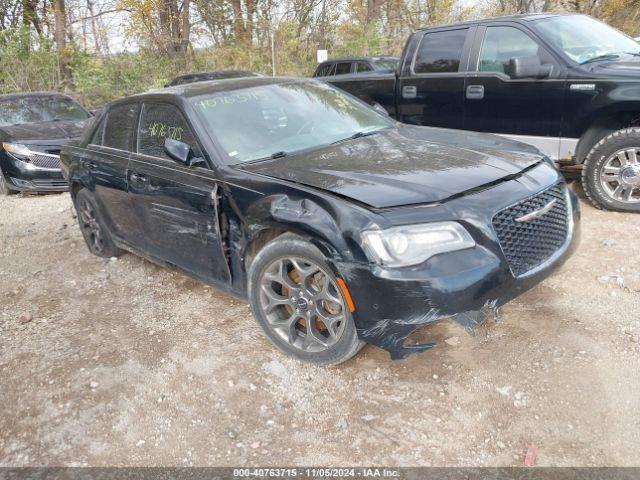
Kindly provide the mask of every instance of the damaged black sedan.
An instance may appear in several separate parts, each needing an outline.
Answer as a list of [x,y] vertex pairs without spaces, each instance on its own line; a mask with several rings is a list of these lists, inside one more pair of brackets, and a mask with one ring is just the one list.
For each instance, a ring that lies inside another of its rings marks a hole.
[[6,195],[17,192],[41,192],[66,191],[69,186],[62,175],[59,156],[63,143],[79,138],[90,115],[83,107],[70,97],[54,92],[31,92],[14,94],[0,95],[0,195]]
[[416,328],[449,317],[472,329],[486,314],[543,280],[569,256],[578,238],[578,201],[551,163],[533,147],[488,135],[399,124],[351,96],[314,80],[249,78],[192,84],[150,92],[115,102],[104,109],[80,142],[64,148],[62,158],[68,177],[82,232],[92,254],[110,257],[127,250],[249,300],[256,320],[273,344],[299,359],[320,364],[340,363],[351,357],[366,343],[378,345],[396,359],[428,349],[434,344],[413,344],[407,338]]

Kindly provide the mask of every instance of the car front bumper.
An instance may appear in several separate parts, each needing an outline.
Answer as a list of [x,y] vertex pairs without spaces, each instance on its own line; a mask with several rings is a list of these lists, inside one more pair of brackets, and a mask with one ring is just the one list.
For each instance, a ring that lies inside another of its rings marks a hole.
[[565,243],[552,257],[525,275],[515,276],[496,239],[497,249],[480,244],[470,249],[434,256],[419,268],[410,270],[386,269],[369,264],[357,263],[343,263],[336,266],[340,275],[344,278],[355,305],[354,318],[359,338],[387,350],[393,359],[401,359],[433,347],[434,343],[411,345],[404,343],[408,336],[418,328],[448,318],[456,321],[468,330],[472,330],[499,307],[535,286],[556,271],[569,257],[578,246],[580,234],[580,215],[578,199],[572,191],[568,194],[570,205],[570,214],[573,221]]
[[5,181],[8,188],[15,191],[30,192],[43,192],[68,191],[68,183],[65,179],[60,168],[44,168],[19,160],[3,152],[0,156],[0,169],[4,175]]

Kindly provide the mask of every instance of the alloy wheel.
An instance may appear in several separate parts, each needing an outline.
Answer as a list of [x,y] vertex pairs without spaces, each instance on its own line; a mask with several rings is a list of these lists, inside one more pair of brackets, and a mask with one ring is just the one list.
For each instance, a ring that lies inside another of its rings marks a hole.
[[260,280],[259,303],[270,326],[276,334],[290,345],[305,352],[317,352],[326,350],[339,341],[347,325],[347,315],[345,306],[335,281],[322,267],[306,259],[292,257],[277,259],[266,268]]
[[600,182],[603,189],[609,196],[617,201],[627,203],[640,203],[640,147],[633,147],[619,150],[609,157],[604,163],[601,169],[600,176]]
[[78,211],[79,223],[82,230],[93,253],[101,253],[104,248],[104,241],[102,229],[97,219],[95,211],[91,203],[85,200],[81,200]]

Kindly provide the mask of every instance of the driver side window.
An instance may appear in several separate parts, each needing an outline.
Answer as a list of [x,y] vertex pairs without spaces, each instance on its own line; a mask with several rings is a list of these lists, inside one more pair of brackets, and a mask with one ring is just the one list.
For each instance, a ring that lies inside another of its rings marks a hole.
[[517,57],[539,57],[541,63],[548,63],[548,56],[544,50],[535,41],[522,31],[513,27],[498,26],[487,28],[479,59],[478,68],[479,72],[495,72],[505,74],[511,77],[510,66],[510,59]]
[[202,156],[195,137],[178,108],[169,104],[162,104],[148,103],[143,105],[143,108],[140,120],[138,134],[138,153],[161,158],[170,159],[164,151],[164,143],[166,138],[177,140],[188,144],[193,150],[196,157]]

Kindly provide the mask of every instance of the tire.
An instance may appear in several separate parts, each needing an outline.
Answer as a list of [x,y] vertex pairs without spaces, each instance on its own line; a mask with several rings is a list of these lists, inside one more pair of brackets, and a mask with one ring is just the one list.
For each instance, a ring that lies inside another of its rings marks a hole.
[[11,195],[15,193],[15,191],[11,190],[8,185],[6,181],[3,173],[1,169],[0,170],[0,196],[6,196]]
[[582,175],[582,183],[585,193],[594,206],[598,208],[618,211],[633,212],[640,212],[640,128],[634,127],[617,131],[605,137],[592,148],[585,159]]
[[100,215],[94,198],[90,191],[86,189],[81,189],[76,195],[74,199],[74,203],[81,232],[89,250],[94,255],[107,258],[119,256],[124,252],[116,247],[113,241],[110,233]]
[[320,365],[330,365],[345,362],[356,354],[365,344],[358,339],[352,316],[336,278],[327,264],[324,256],[317,248],[295,235],[285,234],[266,244],[254,258],[249,268],[248,279],[249,298],[254,317],[271,342],[287,354],[300,360]]

